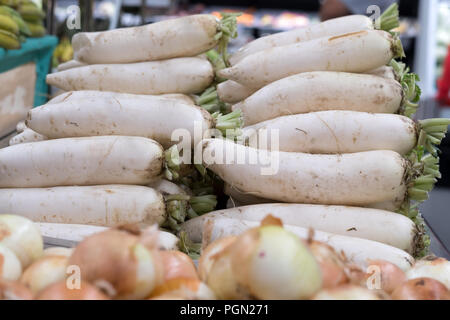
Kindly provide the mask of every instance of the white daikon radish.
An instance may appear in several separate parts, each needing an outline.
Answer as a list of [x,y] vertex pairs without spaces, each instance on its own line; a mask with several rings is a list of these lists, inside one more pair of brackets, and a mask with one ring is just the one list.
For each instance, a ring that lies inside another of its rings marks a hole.
[[20,282],[30,289],[34,295],[48,286],[54,283],[64,280],[69,273],[66,273],[68,265],[67,264],[68,260],[68,256],[54,255],[50,255],[42,258],[36,261],[27,268],[23,273],[20,279]]
[[164,156],[162,146],[153,140],[140,137],[100,136],[101,137],[73,138],[51,140],[15,145],[0,149],[0,187],[44,187],[72,185],[125,184],[147,184],[155,180],[162,173]]
[[20,261],[12,250],[5,246],[0,243],[0,260],[1,264],[0,273],[0,279],[10,280],[14,281],[19,279],[22,273],[22,267]]
[[217,94],[221,101],[228,103],[236,103],[245,99],[255,92],[255,89],[248,88],[242,85],[237,82],[230,80],[222,82],[217,85]]
[[320,71],[297,74],[274,82],[260,89],[243,101],[234,105],[232,110],[241,109],[243,114],[245,126],[272,119],[280,116],[304,113],[315,111],[338,110],[349,110],[376,113],[394,113],[398,112],[403,103],[403,88],[397,81],[366,74],[354,74],[342,72],[332,72]]
[[245,45],[230,57],[230,62],[233,66],[247,56],[256,52],[275,47],[301,42],[307,41],[318,38],[328,36],[334,36],[357,31],[379,29],[389,31],[399,25],[398,16],[398,5],[394,4],[381,15],[380,20],[376,21],[377,25],[372,19],[363,15],[351,15],[328,20],[320,23],[305,27],[299,28],[289,31],[276,33],[271,35],[259,38]]
[[39,228],[43,237],[47,237],[67,240],[76,243],[81,241],[86,237],[99,232],[106,230],[108,228],[102,226],[82,224],[56,223],[44,222],[34,222]]
[[93,90],[123,92],[137,94],[150,94],[183,93],[187,94],[198,93],[202,91],[210,85],[214,78],[214,73],[212,65],[207,60],[196,58],[175,58],[175,59],[127,64],[101,64],[84,66],[63,71],[47,75],[47,83],[51,85],[67,91],[78,90]]
[[231,200],[232,204],[233,203],[237,202],[240,206],[267,203],[273,203],[278,201],[267,199],[255,196],[251,193],[244,193],[239,190],[235,187],[225,182],[224,187],[224,193],[229,196],[230,196]]
[[69,60],[69,61],[59,64],[57,68],[58,71],[62,71],[78,67],[84,66],[88,65],[86,63],[78,61],[79,60]]
[[[326,243],[332,247],[339,253],[343,253],[349,262],[354,263],[363,268],[368,266],[368,260],[383,259],[396,265],[404,271],[409,269],[415,260],[409,254],[402,250],[379,242],[360,238],[344,236],[315,230],[311,233],[311,229],[285,224],[284,225],[285,229],[292,232],[301,238],[306,239],[311,239],[312,234],[312,240],[318,241]],[[203,224],[192,223],[195,219],[188,221],[181,227],[193,241],[207,244],[217,239],[227,236],[240,234],[251,228],[259,226],[260,222],[241,219],[220,217],[221,218],[205,219]]]
[[382,66],[380,67],[366,72],[366,74],[369,74],[381,77],[388,79],[397,80],[399,80],[392,66]]
[[336,155],[314,155],[303,153],[281,152],[270,152],[266,150],[259,150],[219,139],[205,139],[203,143],[203,159],[204,165],[218,175],[226,182],[247,193],[284,202],[323,204],[337,204],[363,206],[371,203],[405,198],[408,187],[405,180],[408,175],[409,162],[396,152],[385,150]]
[[192,104],[194,103],[193,99],[189,96],[184,94],[172,94],[150,95],[138,95],[126,93],[104,91],[90,90],[81,90],[79,91],[72,91],[66,92],[55,97],[48,101],[47,104],[58,103],[69,101],[78,101],[82,99],[109,98],[142,98],[140,99],[147,98],[151,101],[153,101],[157,98],[165,98],[173,100],[177,100],[181,102]]
[[[102,185],[102,186],[38,188],[10,189],[0,189],[0,212],[9,212],[26,217],[36,222],[87,224],[103,226],[111,226],[134,223],[151,224],[164,222],[166,215],[164,199],[161,194],[150,188],[142,186],[114,185]],[[83,237],[92,231],[98,232],[98,228],[94,229],[90,228],[83,234],[79,235],[80,230],[74,231],[73,237]],[[70,231],[65,230],[66,235],[70,236]],[[49,234],[48,225],[45,234]]]
[[16,132],[18,133],[22,133],[27,127],[25,123],[25,121],[19,121],[16,126]]
[[136,95],[132,97],[118,97],[110,96],[81,99],[43,105],[28,111],[27,125],[34,130],[52,139],[59,138],[114,135],[121,136],[138,136],[153,139],[166,148],[178,143],[178,135],[172,138],[172,134],[178,130],[185,129],[193,143],[195,136],[194,128],[199,128],[200,134],[214,127],[216,122],[209,112],[200,107],[175,100],[151,96]]
[[[377,114],[353,111],[323,111],[284,116],[269,120],[244,128],[243,135],[248,136],[250,145],[261,149],[286,151],[287,152],[302,152],[316,154],[350,153],[374,150],[392,150],[403,155],[408,153],[416,146],[419,128],[414,121],[405,116],[389,114]],[[275,138],[272,133],[276,133]]]
[[180,186],[172,182],[165,179],[161,179],[159,180],[154,182],[148,185],[150,187],[156,190],[162,194],[163,195],[173,195],[177,194],[182,195],[186,195],[188,194],[186,190]]
[[[76,243],[91,235],[107,230],[107,227],[97,226],[98,225],[75,224],[40,222],[36,222],[43,236],[53,238],[67,240]],[[158,235],[158,245],[160,250],[177,250],[179,239],[174,234],[165,231],[159,230]],[[43,252],[50,254],[50,247]]]
[[[0,212],[8,212],[11,214],[0,214],[0,244],[7,247],[12,250],[19,259],[23,268],[27,267],[34,261],[43,255],[43,240],[39,230],[30,219],[16,215],[11,211],[7,210],[4,206],[7,205],[7,199],[2,199],[0,202]],[[1,193],[4,189],[0,189]],[[25,203],[28,199],[24,199]]]
[[22,132],[17,135],[16,135],[10,139],[9,143],[10,147],[12,145],[31,142],[43,141],[48,139],[47,137],[28,128],[25,128]]
[[217,72],[218,76],[226,79],[233,80],[249,88],[258,89],[272,82],[298,73],[314,71],[336,71],[358,73],[365,72],[387,64],[394,58],[404,56],[400,40],[394,37],[388,32],[376,30],[368,30],[329,37],[320,38],[304,42],[263,50],[250,55],[241,60],[230,68],[222,69]]
[[301,204],[287,204],[273,203],[244,206],[236,208],[214,211],[184,223],[187,228],[196,224],[201,226],[207,220],[213,220],[222,218],[239,219],[250,221],[261,222],[269,213],[279,219],[285,224],[318,230],[340,235],[362,238],[387,244],[404,250],[412,254],[422,249],[421,236],[412,220],[400,214],[381,210],[355,207]]
[[220,42],[226,42],[228,37],[235,33],[236,23],[236,17],[232,14],[224,14],[221,21],[211,14],[198,14],[159,22],[138,27],[124,28],[100,32],[82,32],[75,35],[71,41],[74,48],[74,56],[77,60],[89,63],[125,63],[158,60],[187,56],[194,56],[213,48]]

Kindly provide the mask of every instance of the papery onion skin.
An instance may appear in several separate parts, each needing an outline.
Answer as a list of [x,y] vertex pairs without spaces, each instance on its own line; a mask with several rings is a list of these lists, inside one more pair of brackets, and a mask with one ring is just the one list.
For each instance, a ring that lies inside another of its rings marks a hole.
[[306,299],[312,296],[322,288],[322,277],[319,264],[310,251],[300,238],[278,225],[270,224],[245,232],[230,246],[232,250],[232,266],[233,272],[238,280],[239,288],[248,291],[251,297],[259,299]]
[[67,266],[68,258],[64,256],[51,255],[51,256],[44,257],[32,263],[23,273],[21,277],[20,282],[30,289],[34,294],[36,294],[43,289],[52,284],[61,281],[65,279],[67,275]]
[[209,272],[213,264],[220,252],[233,243],[237,238],[236,236],[227,236],[214,241],[205,248],[202,252],[200,257],[198,261],[198,272],[199,276],[202,281],[206,281]]
[[416,278],[425,277],[432,278],[440,282],[446,286],[449,291],[450,289],[450,263],[447,259],[432,256],[428,256],[420,260],[417,260],[413,267],[406,272],[407,279],[412,279]]
[[50,256],[54,255],[70,257],[73,252],[73,248],[59,247],[49,247],[45,249],[44,248],[43,254],[44,258],[46,256]]
[[42,256],[43,252],[43,240],[38,227],[29,219],[16,215],[4,214],[0,214],[0,243],[11,249],[19,259],[24,269],[34,261]]
[[0,279],[0,300],[33,300],[33,295],[30,289],[29,289],[17,281],[9,281],[4,279]]
[[190,278],[174,278],[167,281],[163,284],[157,287],[152,293],[151,298],[155,298],[159,296],[176,294],[189,298],[187,299],[206,300],[211,300],[216,298],[213,292],[206,284],[202,282],[198,279]]
[[308,245],[312,253],[320,265],[322,277],[322,288],[331,288],[339,285],[348,282],[349,280],[345,271],[345,263],[332,247],[324,243],[315,241],[310,241]]
[[0,244],[0,279],[10,280],[14,281],[19,279],[23,271],[21,263],[19,259],[13,251],[4,245]]
[[366,278],[369,279],[372,277],[376,277],[379,275],[374,274],[375,270],[379,268],[380,276],[379,282],[380,280],[381,289],[387,293],[390,294],[398,287],[404,283],[407,279],[405,274],[400,268],[393,264],[389,262],[382,260],[368,260],[369,266],[368,270],[372,270],[372,273],[366,273]]
[[385,293],[377,290],[371,290],[356,285],[347,284],[336,287],[322,290],[314,296],[312,300],[384,300],[389,298]]
[[160,251],[159,255],[164,266],[164,281],[177,278],[190,278],[199,279],[196,268],[192,260],[189,256],[182,252],[173,250],[167,251]]
[[109,300],[109,298],[98,289],[94,286],[86,282],[81,281],[80,289],[69,289],[67,286],[66,281],[60,281],[49,286],[43,290],[37,295],[36,300]]
[[157,284],[161,282],[163,275],[162,267],[159,259],[157,250],[149,250],[143,245],[139,243],[139,237],[126,231],[114,229],[111,229],[92,235],[84,239],[75,249],[69,260],[69,265],[75,265],[80,267],[82,279],[96,285],[98,283],[109,284],[114,290],[114,298],[121,299],[141,299],[147,297]]
[[436,280],[431,278],[427,278],[423,277],[423,278],[410,279],[398,287],[396,289],[392,294],[392,299],[397,300],[450,300],[450,293],[446,286],[440,282]]

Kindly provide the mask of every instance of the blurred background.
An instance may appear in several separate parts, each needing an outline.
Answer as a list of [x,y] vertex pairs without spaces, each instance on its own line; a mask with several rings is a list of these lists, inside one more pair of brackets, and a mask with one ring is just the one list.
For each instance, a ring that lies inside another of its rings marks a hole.
[[[268,34],[306,26],[324,20],[350,14],[366,14],[366,10],[369,5],[379,5],[382,11],[394,1],[386,0],[295,0],[257,1],[235,0],[98,0],[31,0],[46,13],[42,23],[49,36],[41,37],[50,39],[46,49],[52,56],[51,64],[42,66],[44,73],[71,59],[73,52],[69,42],[74,33],[82,31],[98,31],[147,24],[178,16],[200,13],[212,13],[218,16],[221,11],[238,11],[243,13],[239,18],[238,37],[232,41],[228,49],[232,52],[251,40]],[[449,96],[450,80],[450,0],[399,0],[401,24],[397,30],[401,35],[407,57],[405,61],[421,78],[420,85],[423,91],[420,111],[416,114],[417,119],[436,117],[450,117],[450,100]],[[438,255],[450,257],[450,170],[450,138],[445,138],[441,146],[441,170],[443,177],[431,194],[431,199],[422,205],[422,211],[433,236],[432,250]],[[36,86],[34,97],[35,106],[53,92],[42,83],[41,87]],[[0,140],[7,141],[7,137],[13,129],[1,119],[2,93],[0,88]],[[69,30],[66,21],[70,19],[79,7],[80,24],[77,28]],[[0,74],[11,67],[9,60],[5,60],[0,49]],[[14,2],[14,0],[0,0],[0,2]]]

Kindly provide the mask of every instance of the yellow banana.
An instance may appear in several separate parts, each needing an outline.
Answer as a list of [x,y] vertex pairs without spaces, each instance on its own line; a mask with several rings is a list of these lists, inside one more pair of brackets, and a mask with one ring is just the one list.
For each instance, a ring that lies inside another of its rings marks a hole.
[[11,17],[14,21],[18,25],[20,33],[28,36],[32,35],[26,24],[18,12],[11,8],[3,5],[1,6],[0,7],[0,15],[5,15]]
[[45,13],[40,9],[35,6],[34,6],[27,4],[28,5],[24,5],[20,6],[18,11],[21,15],[24,20],[30,22],[36,22],[40,21],[45,18]]
[[42,24],[35,23],[31,23],[27,22],[27,25],[29,29],[31,32],[31,37],[41,37],[45,35],[46,31],[46,30]]
[[0,47],[2,47],[6,49],[19,49],[21,46],[20,42],[17,36],[14,34],[10,32],[4,30],[0,30]]
[[17,35],[19,34],[19,27],[15,21],[10,17],[9,16],[0,14],[0,29],[8,31]]

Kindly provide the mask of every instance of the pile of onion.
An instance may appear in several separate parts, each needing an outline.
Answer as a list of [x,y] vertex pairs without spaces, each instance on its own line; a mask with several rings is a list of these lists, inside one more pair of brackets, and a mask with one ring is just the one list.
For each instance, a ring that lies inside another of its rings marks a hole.
[[143,299],[149,296],[156,287],[163,282],[164,273],[159,250],[157,248],[156,243],[152,241],[152,236],[142,237],[138,230],[131,228],[123,229],[110,229],[90,236],[84,239],[74,250],[67,264],[79,266],[81,273],[81,279],[101,288],[111,297],[117,299]]
[[260,227],[250,229],[239,236],[222,250],[208,257],[206,275],[201,275],[206,279],[206,283],[213,291],[219,299],[308,299],[321,289],[322,281],[320,267],[312,254],[305,244],[294,234],[283,228],[280,220],[269,215],[262,222]]
[[395,300],[450,300],[450,293],[446,286],[433,278],[418,278],[409,280],[398,286],[392,294],[392,298]]

